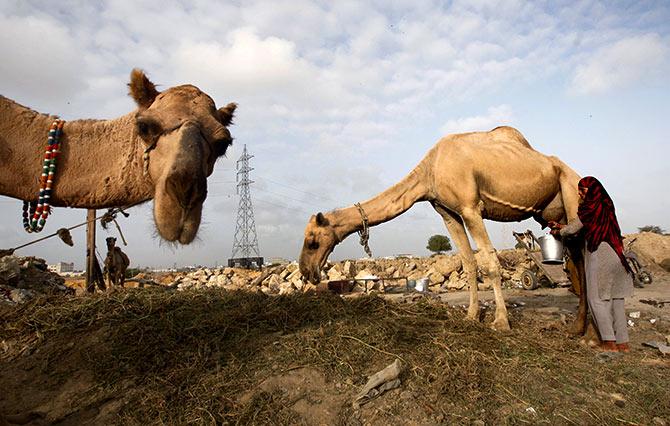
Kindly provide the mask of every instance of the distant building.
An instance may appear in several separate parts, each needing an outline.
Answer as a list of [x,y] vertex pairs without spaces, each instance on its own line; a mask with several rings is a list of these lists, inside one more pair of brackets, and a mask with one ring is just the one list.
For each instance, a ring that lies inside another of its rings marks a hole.
[[48,270],[57,274],[70,273],[74,272],[74,263],[63,262],[59,262],[57,263],[52,265],[48,265]]

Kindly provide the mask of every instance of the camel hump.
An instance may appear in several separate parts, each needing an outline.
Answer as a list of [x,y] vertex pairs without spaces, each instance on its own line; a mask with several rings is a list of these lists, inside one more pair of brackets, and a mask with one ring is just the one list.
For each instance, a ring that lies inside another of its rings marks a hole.
[[488,132],[493,135],[495,139],[504,139],[508,141],[515,141],[524,146],[532,149],[532,147],[523,135],[516,129],[512,127],[508,126],[499,126]]

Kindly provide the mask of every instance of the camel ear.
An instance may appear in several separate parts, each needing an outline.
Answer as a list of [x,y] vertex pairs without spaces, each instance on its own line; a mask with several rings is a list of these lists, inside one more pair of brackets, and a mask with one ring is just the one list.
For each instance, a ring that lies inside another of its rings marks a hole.
[[129,90],[129,95],[133,98],[140,108],[148,108],[159,94],[155,86],[146,76],[142,70],[138,69],[132,69],[130,77],[130,83],[128,84]]
[[232,122],[237,105],[236,103],[230,103],[224,107],[223,107],[218,110],[219,120],[223,126],[229,126]]
[[318,226],[327,226],[329,223],[327,219],[325,217],[320,211],[316,216],[316,222]]

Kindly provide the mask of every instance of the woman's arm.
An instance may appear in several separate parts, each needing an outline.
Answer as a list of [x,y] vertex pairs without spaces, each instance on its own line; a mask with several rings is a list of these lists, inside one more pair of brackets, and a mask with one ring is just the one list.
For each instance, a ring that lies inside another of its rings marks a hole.
[[564,237],[573,235],[578,233],[583,227],[581,220],[577,217],[566,225],[560,228],[560,236]]

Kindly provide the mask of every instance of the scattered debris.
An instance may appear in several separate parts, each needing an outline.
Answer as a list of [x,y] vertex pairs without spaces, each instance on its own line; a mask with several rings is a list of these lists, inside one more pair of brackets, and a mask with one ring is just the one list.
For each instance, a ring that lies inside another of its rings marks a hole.
[[525,411],[530,414],[534,416],[537,416],[537,411],[532,407],[527,407]]
[[629,327],[633,327],[635,326],[635,322],[629,319],[627,322]]
[[636,319],[640,318],[641,313],[639,312],[641,311],[636,311],[634,312],[630,312],[628,317]]
[[361,391],[355,398],[352,405],[354,409],[359,409],[361,405],[367,402],[386,391],[399,387],[401,383],[399,377],[403,369],[403,365],[398,358],[394,362],[382,370],[370,376],[368,381]]
[[640,302],[646,304],[661,308],[665,306],[663,305],[670,304],[670,300],[668,301],[659,301],[647,299],[641,299]]
[[[657,349],[664,355],[670,355],[670,344],[666,344],[662,342],[658,341],[649,341],[647,342],[643,342],[643,346],[645,346]],[[667,340],[667,335],[666,338]]]
[[9,255],[4,257],[0,258],[0,303],[17,304],[22,303],[40,294],[73,294],[74,290],[67,288],[64,284],[65,280],[57,274],[48,271],[45,259],[33,257],[21,257]]

